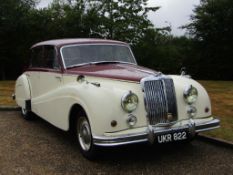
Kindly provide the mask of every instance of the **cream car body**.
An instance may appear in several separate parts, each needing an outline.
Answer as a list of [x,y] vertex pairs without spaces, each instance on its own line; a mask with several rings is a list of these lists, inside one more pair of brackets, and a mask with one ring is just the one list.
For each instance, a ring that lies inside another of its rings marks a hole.
[[[171,75],[165,75],[146,68],[137,66],[136,62],[119,61],[115,62],[95,62],[92,64],[81,64],[70,67],[67,67],[66,62],[69,58],[65,58],[65,52],[63,48],[89,46],[99,46],[103,45],[109,47],[116,46],[123,47],[130,49],[128,45],[122,42],[106,40],[82,39],[71,39],[67,40],[54,40],[38,43],[32,47],[33,52],[37,53],[36,57],[41,54],[48,60],[38,59],[42,62],[48,62],[42,65],[37,61],[36,65],[32,62],[32,66],[17,79],[15,91],[16,99],[17,104],[25,111],[31,111],[49,122],[60,129],[67,131],[71,128],[72,122],[72,111],[75,108],[82,109],[85,113],[90,126],[92,143],[93,145],[104,146],[111,146],[148,141],[153,142],[155,141],[164,142],[174,141],[174,139],[166,138],[169,133],[186,131],[189,137],[193,137],[195,133],[219,127],[219,121],[212,116],[210,100],[206,90],[197,82],[185,76]],[[144,83],[146,81],[161,82],[161,88],[167,86],[165,79],[170,80],[167,82],[173,91],[171,93],[173,97],[168,97],[169,93],[162,89],[151,88],[156,93],[151,95],[152,103],[145,94]],[[126,112],[122,106],[122,98],[129,93],[134,93],[138,98],[138,103],[136,109],[131,112]],[[195,102],[191,104],[187,103],[184,98],[184,92],[191,84],[198,92],[198,96]],[[128,119],[132,117],[137,120],[131,126]],[[157,122],[156,115],[158,114],[162,122]],[[157,138],[157,136],[164,133],[163,137]],[[71,60],[72,55],[68,51],[67,52]],[[157,99],[165,101],[152,102]],[[195,108],[196,110],[190,112],[190,108]],[[169,104],[169,98],[174,100]],[[169,107],[173,110],[170,114]],[[163,113],[159,112],[161,108]],[[149,110],[153,110],[151,114]]]

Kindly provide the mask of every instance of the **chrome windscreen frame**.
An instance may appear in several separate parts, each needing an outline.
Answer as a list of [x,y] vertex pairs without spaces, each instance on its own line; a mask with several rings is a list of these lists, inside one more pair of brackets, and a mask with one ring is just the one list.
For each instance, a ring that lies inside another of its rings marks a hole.
[[[128,48],[129,49],[132,56],[133,60],[135,63],[125,62],[121,62],[125,64],[126,63],[130,64],[137,65],[137,62],[133,53],[129,45],[125,44],[120,44],[104,43],[83,43],[81,44],[71,44],[65,45],[60,48],[60,53],[64,69],[65,69],[69,68],[66,65],[65,60],[63,55],[62,50],[67,47],[83,46],[88,45],[104,45],[119,46],[123,46]],[[81,63],[76,65],[76,66],[80,66],[87,65],[88,63],[88,62],[86,63]]]

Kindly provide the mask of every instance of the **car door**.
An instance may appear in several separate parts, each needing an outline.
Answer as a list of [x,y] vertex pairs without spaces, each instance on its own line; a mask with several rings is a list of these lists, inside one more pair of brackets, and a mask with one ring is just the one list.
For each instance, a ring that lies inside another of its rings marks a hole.
[[58,63],[57,55],[56,50],[54,46],[44,46],[43,50],[43,57],[44,61],[43,64],[43,68],[40,73],[40,84],[39,91],[41,95],[44,95],[52,93],[58,88],[61,86],[62,82],[62,75],[60,67]]
[[32,101],[38,97],[40,96],[39,88],[40,82],[39,84],[40,78],[41,60],[42,60],[43,54],[43,47],[41,46],[39,46],[34,48],[31,51],[31,63],[28,70],[27,69],[26,73],[25,73],[28,79],[30,87],[31,93],[31,99]]
[[40,96],[38,103],[39,115],[50,122],[53,123],[54,119],[55,111],[57,111],[59,92],[59,88],[60,88],[63,82],[62,75],[61,67],[58,60],[56,49],[54,46],[49,46],[49,45],[43,47],[43,67],[40,72],[40,81],[39,79],[40,84],[38,88]]

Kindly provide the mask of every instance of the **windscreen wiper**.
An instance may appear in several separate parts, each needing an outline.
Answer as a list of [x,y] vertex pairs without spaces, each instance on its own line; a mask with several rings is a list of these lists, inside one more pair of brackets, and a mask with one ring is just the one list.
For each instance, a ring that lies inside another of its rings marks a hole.
[[122,64],[133,64],[128,62],[114,61],[100,61],[98,62],[92,62],[89,64],[119,64],[117,63]]

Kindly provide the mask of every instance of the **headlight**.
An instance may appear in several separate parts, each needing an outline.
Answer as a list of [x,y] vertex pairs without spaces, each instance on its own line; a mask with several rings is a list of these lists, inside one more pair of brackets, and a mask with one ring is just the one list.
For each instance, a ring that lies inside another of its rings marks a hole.
[[125,111],[129,113],[133,111],[137,108],[138,103],[138,99],[137,95],[133,93],[131,91],[123,95],[121,102],[122,107]]
[[185,101],[189,104],[192,104],[196,102],[198,96],[198,92],[196,88],[191,85],[187,87],[184,91],[184,97]]

